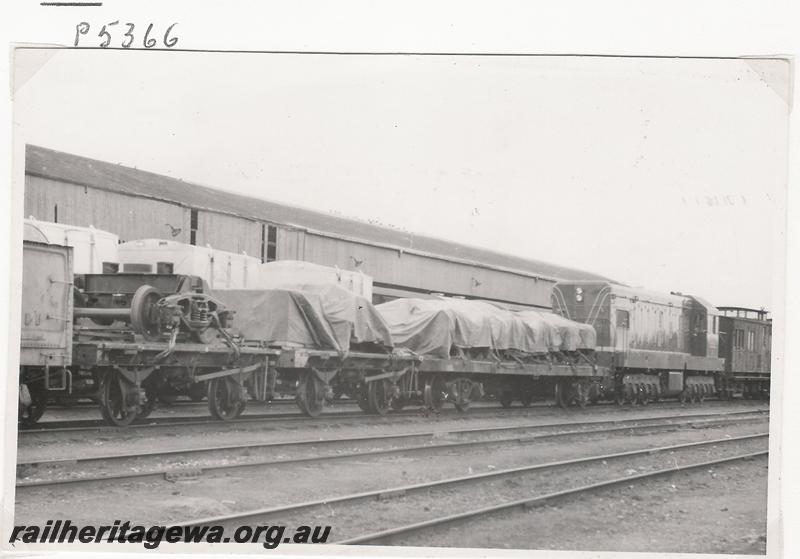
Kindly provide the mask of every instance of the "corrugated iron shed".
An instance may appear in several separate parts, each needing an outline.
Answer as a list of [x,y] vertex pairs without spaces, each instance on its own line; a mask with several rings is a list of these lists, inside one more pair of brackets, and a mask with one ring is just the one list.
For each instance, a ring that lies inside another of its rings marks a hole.
[[224,191],[141,170],[70,154],[28,144],[26,148],[26,174],[132,196],[154,199],[191,208],[236,216],[250,220],[266,222],[361,240],[367,243],[377,243],[405,250],[414,250],[436,255],[475,262],[565,280],[607,280],[607,278],[591,273],[435,238],[392,229],[307,209]]

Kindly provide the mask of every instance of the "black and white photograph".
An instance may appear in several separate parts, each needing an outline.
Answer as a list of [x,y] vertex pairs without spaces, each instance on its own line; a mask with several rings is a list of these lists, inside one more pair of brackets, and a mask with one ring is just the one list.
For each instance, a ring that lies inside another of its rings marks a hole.
[[13,112],[7,397],[6,430],[7,478],[15,470],[5,544],[9,550],[318,554],[465,553],[489,556],[502,550],[779,556],[781,536],[777,512],[784,351],[787,190],[794,59],[788,56],[593,56],[526,53],[181,51],[181,26],[160,20],[146,31],[160,44],[152,51],[124,47],[125,40],[140,41],[147,25],[103,27],[93,21],[73,27],[75,47],[18,46],[11,51]]

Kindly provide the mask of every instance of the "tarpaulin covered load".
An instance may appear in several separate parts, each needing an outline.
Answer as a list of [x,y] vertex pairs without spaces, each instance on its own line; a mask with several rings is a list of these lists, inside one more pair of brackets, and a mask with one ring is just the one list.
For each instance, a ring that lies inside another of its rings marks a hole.
[[575,351],[581,349],[594,349],[596,346],[596,332],[595,328],[588,324],[575,322],[553,313],[536,311],[518,311],[517,313],[522,319],[527,321],[537,319],[544,321],[549,325],[553,334],[552,342],[555,350],[560,349],[566,351]]
[[249,339],[267,342],[274,345],[289,344],[318,349],[331,349],[342,352],[349,351],[352,344],[374,344],[391,350],[392,344],[388,328],[371,303],[364,298],[334,286],[316,286],[305,289],[233,290],[212,291],[208,294],[223,303],[228,309],[236,311],[231,330],[233,334]]
[[298,287],[304,293],[316,294],[320,298],[324,313],[335,333],[338,340],[345,340],[349,339],[351,344],[373,343],[386,348],[393,348],[393,343],[388,326],[369,299],[336,285],[308,285],[304,284]]
[[594,330],[591,326],[575,323],[549,313],[531,311],[519,312],[506,310],[484,302],[449,298],[419,299],[404,298],[381,304],[376,307],[389,326],[395,346],[407,348],[419,354],[448,358],[452,347],[464,349],[477,348],[490,348],[496,350],[516,350],[531,354],[539,354],[556,351],[594,348]]

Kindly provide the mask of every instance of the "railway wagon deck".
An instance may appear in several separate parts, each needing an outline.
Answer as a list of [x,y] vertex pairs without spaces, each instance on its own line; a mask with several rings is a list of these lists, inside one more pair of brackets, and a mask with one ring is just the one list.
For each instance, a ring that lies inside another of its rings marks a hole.
[[74,343],[74,366],[90,371],[99,381],[100,408],[104,419],[111,424],[121,426],[128,425],[136,419],[146,417],[154,408],[160,384],[177,381],[195,385],[206,383],[209,411],[216,417],[223,420],[235,418],[244,410],[248,394],[256,400],[263,401],[271,397],[274,384],[274,364],[280,354],[279,350],[274,348],[159,341],[94,340],[80,339]]
[[390,354],[352,352],[344,354],[326,350],[283,349],[276,365],[281,375],[294,373],[297,383],[297,398],[302,411],[313,416],[319,415],[325,402],[321,394],[329,383],[334,392],[346,393],[354,397],[364,411],[380,414],[415,403],[424,405],[429,410],[439,411],[445,403],[451,403],[460,411],[466,411],[474,399],[483,395],[486,390],[499,396],[502,405],[508,406],[515,398],[528,405],[542,389],[548,394],[555,392],[557,403],[564,405],[573,402],[586,405],[595,385],[612,382],[607,368],[597,366],[587,358],[578,362],[549,360],[533,363],[529,362],[466,358],[435,358],[419,356],[407,350],[396,350]]

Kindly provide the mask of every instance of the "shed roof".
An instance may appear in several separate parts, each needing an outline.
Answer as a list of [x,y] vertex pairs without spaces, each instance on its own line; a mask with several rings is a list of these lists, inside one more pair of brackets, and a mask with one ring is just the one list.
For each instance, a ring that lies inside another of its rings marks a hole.
[[364,242],[386,245],[409,251],[417,251],[441,257],[462,260],[563,280],[607,280],[603,276],[579,270],[431,237],[393,229],[339,216],[221,190],[150,172],[31,145],[26,145],[26,174],[134,196],[150,198],[197,209],[229,214],[252,220],[269,222],[360,240]]

